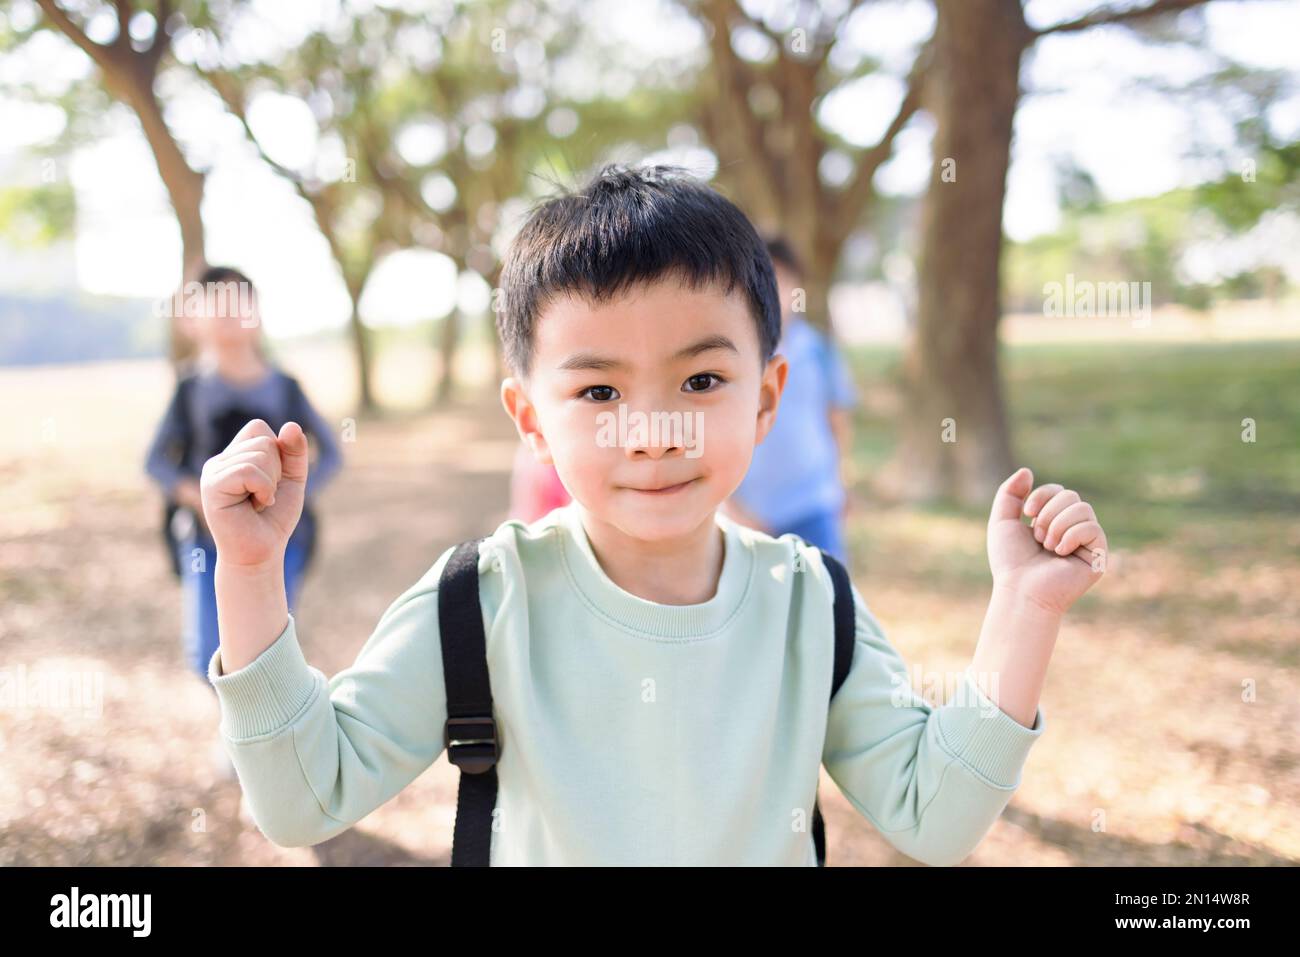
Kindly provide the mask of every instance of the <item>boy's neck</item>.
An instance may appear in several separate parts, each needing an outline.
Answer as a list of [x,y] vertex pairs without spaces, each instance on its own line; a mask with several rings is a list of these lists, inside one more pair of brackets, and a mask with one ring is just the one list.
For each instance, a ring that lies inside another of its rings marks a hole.
[[725,534],[715,521],[715,513],[711,511],[701,525],[682,538],[660,541],[647,541],[629,536],[613,525],[595,518],[575,501],[574,506],[596,557],[605,573],[620,588],[644,600],[669,605],[689,605],[707,602],[716,595],[725,555]]

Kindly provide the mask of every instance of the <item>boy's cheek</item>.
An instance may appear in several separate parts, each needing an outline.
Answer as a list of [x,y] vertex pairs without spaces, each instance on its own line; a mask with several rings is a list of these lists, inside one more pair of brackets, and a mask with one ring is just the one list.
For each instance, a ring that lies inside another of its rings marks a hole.
[[594,435],[585,437],[571,434],[550,442],[552,461],[563,484],[575,497],[585,500],[590,500],[603,494],[602,490],[609,485],[609,477],[617,465],[616,456],[622,453],[619,449],[598,447]]
[[706,428],[701,436],[697,437],[694,449],[688,449],[686,456],[693,465],[709,475],[714,484],[731,488],[739,485],[747,472],[753,458],[754,444],[752,429],[748,432],[737,425],[729,429],[718,428],[711,432]]

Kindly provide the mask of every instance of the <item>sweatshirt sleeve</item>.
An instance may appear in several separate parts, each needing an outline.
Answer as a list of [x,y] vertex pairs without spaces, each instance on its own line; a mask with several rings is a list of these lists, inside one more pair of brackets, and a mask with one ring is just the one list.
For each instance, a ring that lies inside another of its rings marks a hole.
[[822,760],[829,774],[847,798],[895,848],[918,861],[935,866],[955,865],[965,859],[984,837],[1018,788],[1027,753],[1046,728],[1041,705],[1029,729],[998,708],[977,686],[968,671],[963,672],[951,697],[942,706],[933,706],[913,690],[905,662],[891,645],[854,585],[855,641],[850,672],[831,703]]
[[446,702],[438,621],[438,587],[441,570],[454,549],[448,548],[426,574],[388,607],[352,665],[329,679],[305,661],[292,614],[277,640],[246,666],[230,674],[223,673],[220,648],[210,658],[208,676],[217,691],[222,715],[220,731],[257,825],[271,842],[285,847],[314,845],[337,835],[389,800],[433,763],[442,752]]
[[164,494],[169,496],[183,473],[175,449],[182,441],[181,407],[181,391],[178,387],[174,392],[162,419],[156,429],[146,455],[145,470]]
[[303,412],[307,421],[299,424],[304,428],[304,432],[314,439],[318,448],[318,458],[310,467],[307,481],[306,494],[314,496],[334,477],[341,467],[342,459],[338,443],[335,437],[333,429],[318,412],[304,393],[302,397]]

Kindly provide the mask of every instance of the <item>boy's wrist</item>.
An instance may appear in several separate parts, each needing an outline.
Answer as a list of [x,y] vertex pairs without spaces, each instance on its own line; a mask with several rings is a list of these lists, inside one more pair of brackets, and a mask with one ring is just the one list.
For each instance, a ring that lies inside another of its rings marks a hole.
[[990,599],[990,609],[1030,625],[1036,630],[1055,630],[1063,620],[1064,612],[1044,602],[1031,594],[1011,584],[995,580]]
[[986,614],[969,670],[972,676],[991,676],[999,684],[994,688],[981,688],[999,707],[1027,729],[1032,725],[1063,616],[1032,597],[1003,583],[995,582]]
[[271,561],[254,564],[238,564],[223,560],[219,546],[215,566],[214,581],[219,625],[222,671],[227,674],[243,668],[268,648],[283,631],[289,614],[286,595],[282,553]]
[[245,564],[232,562],[222,558],[220,548],[217,549],[216,569],[227,580],[238,583],[254,583],[273,582],[284,578],[284,553],[283,549],[270,559],[262,562]]

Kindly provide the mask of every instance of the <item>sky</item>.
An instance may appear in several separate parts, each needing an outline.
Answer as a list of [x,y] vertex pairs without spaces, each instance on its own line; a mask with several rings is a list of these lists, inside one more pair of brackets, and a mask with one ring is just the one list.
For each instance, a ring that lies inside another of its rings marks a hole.
[[[1174,79],[1196,75],[1204,66],[1196,52],[1143,45],[1123,28],[1103,28],[1041,40],[1022,77],[1028,95],[1018,113],[1004,216],[1007,235],[1020,241],[1057,226],[1055,158],[1066,154],[1093,175],[1104,197],[1112,201],[1151,195],[1221,174],[1185,157],[1188,144],[1199,138],[1229,142],[1211,114],[1134,90],[1136,78],[1153,75]],[[348,316],[347,296],[307,206],[287,183],[260,161],[238,125],[212,96],[187,87],[168,91],[168,120],[196,162],[210,167],[204,203],[209,260],[239,266],[258,283],[268,332],[276,337],[343,326]],[[22,181],[46,174],[69,177],[77,193],[78,217],[74,254],[76,285],[90,293],[155,298],[167,294],[179,256],[179,234],[151,155],[132,117],[120,114],[112,135],[77,152],[65,166],[42,167],[25,150],[59,132],[59,112],[0,99],[0,175]],[[361,302],[367,323],[401,325],[448,314],[458,300],[467,310],[484,307],[489,290],[473,277],[458,282],[450,260],[433,253],[409,250],[383,262]],[[1212,47],[1259,67],[1299,68],[1300,0],[1221,0],[1205,8]],[[690,57],[704,40],[697,27],[666,0],[626,0],[644,14],[592,18],[593,29],[638,57]],[[926,0],[887,0],[866,6],[850,23],[849,41],[900,74],[907,68],[906,47],[928,35],[933,17]],[[853,144],[872,144],[892,117],[903,88],[896,78],[876,75],[837,92],[822,105],[821,120]],[[251,119],[275,159],[294,165],[315,152],[315,127],[307,106],[287,97],[258,103]],[[928,181],[930,125],[922,120],[904,132],[876,182],[885,194],[918,195]],[[50,35],[23,62],[13,56],[0,59],[0,85],[36,64],[52,89],[89,69],[86,58],[62,38]],[[255,4],[269,25],[244,39],[262,55],[295,41],[316,12],[333,8],[327,0]],[[677,160],[707,175],[717,165],[688,129],[678,128],[651,158]],[[1098,5],[1074,0],[1028,0],[1027,17],[1035,27],[1069,18]],[[1300,97],[1283,105],[1270,119],[1279,134],[1300,139]],[[413,135],[402,146],[413,153],[439,149],[435,137]],[[0,288],[25,285],[13,269],[0,272]],[[831,159],[824,170],[833,176],[844,167]],[[760,0],[746,0],[750,11],[767,9]],[[23,16],[19,2],[8,15]],[[660,26],[648,32],[645,17]]]

